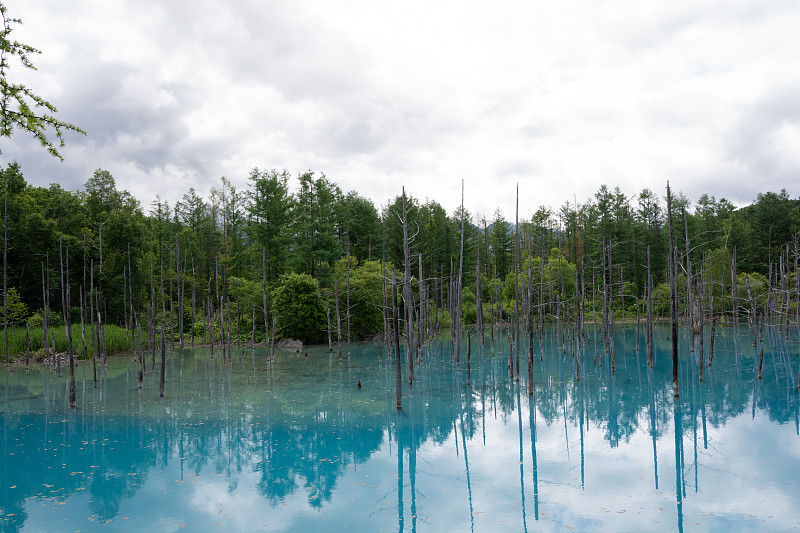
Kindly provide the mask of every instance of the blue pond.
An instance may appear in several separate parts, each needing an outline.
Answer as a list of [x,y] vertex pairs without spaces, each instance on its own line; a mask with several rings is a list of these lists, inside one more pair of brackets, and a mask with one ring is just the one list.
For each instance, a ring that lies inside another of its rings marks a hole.
[[635,326],[616,327],[616,370],[613,375],[598,332],[588,325],[585,346],[579,350],[580,381],[571,347],[559,352],[554,333],[534,342],[533,395],[527,391],[527,345],[523,345],[520,381],[508,380],[508,337],[497,335],[494,354],[471,337],[471,384],[467,386],[465,356],[457,367],[446,335],[428,344],[415,371],[415,383],[409,388],[403,363],[403,411],[395,409],[395,362],[373,344],[355,344],[342,362],[324,346],[307,347],[300,353],[278,351],[275,362],[267,364],[263,349],[236,348],[229,363],[200,349],[168,354],[165,398],[158,395],[158,363],[152,373],[149,358],[144,388],[138,391],[134,357],[113,357],[98,373],[98,387],[93,387],[91,363],[82,362],[76,369],[78,409],[68,409],[68,372],[59,377],[49,368],[17,368],[0,376],[2,451],[0,462],[0,531],[434,531],[783,531],[800,529],[800,422],[798,410],[798,339],[794,330],[786,340],[774,327],[765,330],[763,379],[757,380],[758,356],[747,328],[718,327],[713,364],[699,381],[698,361],[686,338],[681,338],[680,397],[674,399],[667,327],[656,328],[655,367],[646,366],[643,338],[638,352]]

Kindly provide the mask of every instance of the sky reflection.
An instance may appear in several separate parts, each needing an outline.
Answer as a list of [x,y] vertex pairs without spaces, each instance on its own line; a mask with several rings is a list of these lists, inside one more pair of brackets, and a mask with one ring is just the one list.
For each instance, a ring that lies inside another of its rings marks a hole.
[[[244,350],[228,365],[195,351],[169,360],[167,398],[159,399],[155,374],[148,375],[145,390],[137,392],[132,360],[123,357],[112,360],[98,388],[92,388],[89,365],[78,367],[78,411],[68,411],[63,379],[38,369],[3,376],[2,405],[3,450],[0,525],[8,531],[104,530],[147,531],[505,531],[512,530],[577,531],[709,529],[790,529],[800,527],[796,512],[800,499],[800,455],[795,362],[787,358],[794,349],[775,348],[764,356],[771,366],[762,381],[755,380],[754,359],[736,351],[734,332],[719,336],[714,365],[699,384],[695,362],[685,355],[681,367],[681,398],[673,400],[664,331],[658,331],[655,369],[647,369],[642,354],[618,348],[615,375],[607,363],[593,365],[594,347],[584,350],[581,381],[574,380],[574,361],[546,349],[544,360],[534,359],[535,393],[529,398],[525,380],[509,384],[505,359],[473,348],[472,387],[466,386],[464,365],[456,369],[446,342],[436,341],[417,370],[417,382],[404,390],[404,411],[394,409],[394,366],[386,359],[379,365],[374,345],[355,345],[351,358],[340,364],[324,347],[309,347],[309,355],[285,353],[268,369],[261,354]],[[630,328],[617,334],[620,347],[631,345]]]

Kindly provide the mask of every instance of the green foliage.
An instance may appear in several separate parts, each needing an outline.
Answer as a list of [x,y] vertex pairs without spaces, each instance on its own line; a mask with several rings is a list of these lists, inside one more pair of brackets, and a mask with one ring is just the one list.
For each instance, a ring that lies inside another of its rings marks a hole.
[[451,317],[450,312],[444,309],[439,309],[438,314],[438,322],[440,327],[444,329],[450,328],[451,324]]
[[766,274],[770,261],[775,261],[780,252],[780,248],[792,240],[793,235],[798,229],[800,207],[796,201],[790,198],[788,192],[784,189],[779,193],[769,192],[758,195],[756,202],[745,211],[745,218],[752,232],[752,238],[749,246],[745,246],[745,254],[741,264],[743,270],[754,270]]
[[273,301],[272,310],[277,318],[278,331],[281,337],[298,339],[304,342],[313,343],[321,342],[324,338],[324,332],[326,328],[326,319],[324,303],[320,289],[319,282],[308,274],[289,273],[282,276],[278,285],[272,293]]
[[341,196],[338,186],[326,178],[324,174],[314,179],[314,172],[306,172],[299,176],[300,187],[295,197],[293,214],[294,256],[294,266],[296,271],[306,273],[320,280],[324,286],[329,286],[333,263],[338,257],[338,243],[335,237],[336,213],[335,207]]
[[257,252],[258,259],[257,264],[263,266],[266,261],[267,278],[270,283],[285,271],[291,237],[288,230],[292,215],[293,201],[288,188],[289,172],[285,171],[279,172],[275,170],[264,171],[254,168],[249,175],[251,189],[248,195],[250,200],[247,207],[250,217],[250,226]]
[[501,279],[505,279],[513,265],[513,229],[510,223],[506,221],[499,209],[495,211],[491,226],[491,249],[495,263],[497,272],[497,276]]
[[381,237],[381,225],[378,213],[372,201],[359,195],[356,191],[351,191],[338,202],[337,210],[338,228],[337,232],[349,245],[350,253],[361,261],[377,256],[376,251],[380,251]]
[[462,292],[462,321],[466,324],[473,324],[477,322],[477,305],[475,292],[465,288]]
[[670,292],[669,283],[663,282],[655,286],[653,291],[654,309],[654,315],[660,317],[668,317],[670,314],[671,305],[670,300]]
[[6,299],[7,315],[3,315],[2,311],[2,307],[0,307],[0,320],[6,323],[10,326],[20,325],[24,324],[30,313],[26,304],[20,300],[20,296],[15,288],[9,288],[7,292]]

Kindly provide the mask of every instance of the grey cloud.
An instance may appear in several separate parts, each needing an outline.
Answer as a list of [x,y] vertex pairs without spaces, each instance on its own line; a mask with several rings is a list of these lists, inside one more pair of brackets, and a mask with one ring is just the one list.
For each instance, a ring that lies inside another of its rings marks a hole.
[[[800,84],[792,84],[774,90],[765,95],[754,105],[743,114],[734,131],[730,132],[727,148],[727,154],[730,159],[745,168],[752,187],[767,188],[774,191],[796,182],[800,173],[800,159],[796,159],[797,147],[783,147],[776,145],[781,128],[788,128],[800,133],[800,101],[796,98],[800,91]],[[793,161],[786,161],[787,148],[796,156]]]

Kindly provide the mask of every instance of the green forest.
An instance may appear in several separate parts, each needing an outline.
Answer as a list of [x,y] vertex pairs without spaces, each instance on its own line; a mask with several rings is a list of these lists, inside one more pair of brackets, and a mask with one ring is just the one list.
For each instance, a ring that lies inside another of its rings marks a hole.
[[[391,318],[391,286],[394,278],[401,303],[409,300],[427,333],[449,326],[454,305],[461,303],[460,324],[506,324],[518,303],[526,317],[538,324],[579,316],[578,323],[607,315],[613,320],[630,320],[644,314],[649,304],[655,318],[669,316],[667,211],[664,198],[647,188],[632,197],[603,185],[581,203],[566,203],[558,209],[539,205],[531,218],[516,221],[497,209],[490,219],[477,219],[462,207],[450,214],[436,201],[407,196],[405,214],[409,261],[405,261],[402,194],[380,208],[356,191],[345,192],[323,173],[299,173],[292,191],[289,171],[252,169],[246,190],[239,190],[225,177],[205,198],[191,188],[173,205],[159,199],[145,207],[127,191],[119,190],[111,173],[98,168],[80,191],[69,191],[56,184],[41,188],[27,184],[19,164],[11,163],[0,173],[5,199],[4,323],[9,328],[11,354],[23,353],[27,325],[30,351],[42,350],[42,322],[57,330],[68,311],[71,325],[100,323],[119,328],[117,350],[131,349],[135,326],[163,329],[174,342],[264,342],[271,335],[314,343],[364,339],[384,333]],[[753,303],[788,313],[796,311],[797,232],[800,221],[800,202],[784,191],[759,194],[752,204],[739,209],[726,199],[704,194],[693,202],[681,193],[672,194],[672,217],[684,305],[694,289],[711,315],[732,316]],[[523,212],[534,210],[522,196]],[[652,283],[648,285],[648,256]]]

